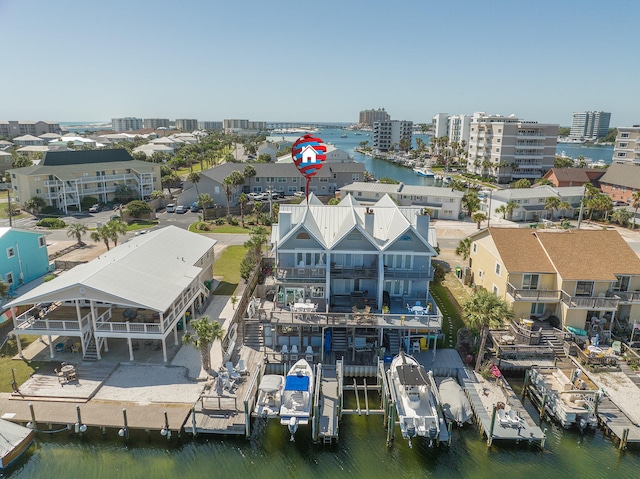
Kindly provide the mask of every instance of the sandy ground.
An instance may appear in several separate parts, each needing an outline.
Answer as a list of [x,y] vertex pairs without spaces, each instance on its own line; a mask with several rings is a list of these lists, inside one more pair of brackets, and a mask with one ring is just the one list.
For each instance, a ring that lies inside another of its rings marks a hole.
[[95,395],[94,400],[103,400],[129,402],[135,402],[139,404],[148,404],[156,402],[194,403],[198,398],[204,386],[204,382],[197,382],[187,377],[187,369],[181,367],[172,367],[129,364],[120,364]]
[[624,372],[608,372],[606,373],[592,373],[588,375],[598,387],[604,390],[614,404],[619,408],[636,424],[640,424],[640,408],[638,408],[638,400],[640,397],[640,390]]

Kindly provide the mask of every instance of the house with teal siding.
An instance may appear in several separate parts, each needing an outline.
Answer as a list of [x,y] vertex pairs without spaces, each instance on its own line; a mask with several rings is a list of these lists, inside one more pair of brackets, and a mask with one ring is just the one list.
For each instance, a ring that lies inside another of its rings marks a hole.
[[23,285],[46,274],[49,270],[49,263],[45,235],[41,233],[9,227],[0,227],[0,279],[9,284],[9,293]]

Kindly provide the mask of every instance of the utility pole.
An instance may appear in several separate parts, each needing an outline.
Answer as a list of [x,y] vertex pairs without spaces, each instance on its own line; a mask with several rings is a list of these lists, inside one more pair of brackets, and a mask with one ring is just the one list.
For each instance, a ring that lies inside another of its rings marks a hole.
[[488,229],[490,225],[491,209],[492,197],[492,193],[493,189],[491,189],[490,192],[489,202],[488,206],[487,219],[487,227]]
[[584,204],[584,200],[586,193],[586,186],[584,186],[583,193],[581,198],[579,214],[577,226],[578,231],[580,228],[583,214]]
[[9,227],[12,227],[12,217],[11,198],[11,191],[10,187],[7,191],[8,205],[7,210],[9,221]]

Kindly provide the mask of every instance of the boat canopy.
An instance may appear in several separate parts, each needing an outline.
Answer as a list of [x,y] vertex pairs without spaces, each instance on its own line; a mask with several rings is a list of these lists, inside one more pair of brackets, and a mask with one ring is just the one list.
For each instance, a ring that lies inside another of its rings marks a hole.
[[426,372],[423,366],[417,366],[413,364],[402,364],[397,367],[397,372],[400,383],[406,386],[415,386],[428,385]]
[[286,381],[285,388],[286,391],[309,391],[309,377],[304,375],[296,376],[291,375],[286,377]]
[[283,377],[279,375],[265,375],[260,382],[259,389],[266,392],[277,392],[280,388],[283,381]]

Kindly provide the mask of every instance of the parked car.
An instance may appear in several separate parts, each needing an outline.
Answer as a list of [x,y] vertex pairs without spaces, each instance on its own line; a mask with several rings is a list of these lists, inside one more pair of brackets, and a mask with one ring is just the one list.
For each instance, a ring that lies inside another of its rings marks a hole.
[[178,205],[175,210],[175,213],[179,214],[183,214],[187,212],[190,209],[186,206],[182,205]]
[[294,194],[295,197],[305,197],[306,195],[307,194],[303,191],[296,191]]
[[167,204],[166,207],[166,212],[168,213],[172,213],[176,212],[176,205],[174,204]]
[[197,213],[198,212],[202,209],[201,208],[197,202],[195,202],[190,205],[190,211],[193,212]]
[[261,196],[261,193],[251,192],[247,194],[247,198],[248,197],[250,201],[254,201],[258,200]]
[[95,204],[89,208],[89,212],[92,213],[97,213],[103,210],[101,205],[99,204]]
[[616,201],[612,204],[614,204],[614,206],[628,206],[628,203],[623,201]]

